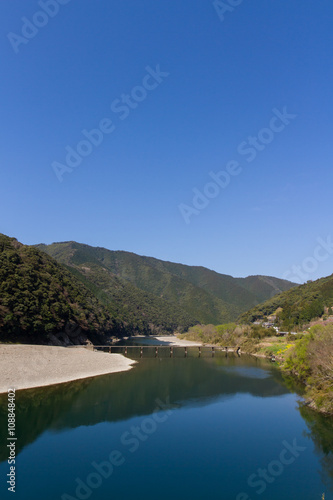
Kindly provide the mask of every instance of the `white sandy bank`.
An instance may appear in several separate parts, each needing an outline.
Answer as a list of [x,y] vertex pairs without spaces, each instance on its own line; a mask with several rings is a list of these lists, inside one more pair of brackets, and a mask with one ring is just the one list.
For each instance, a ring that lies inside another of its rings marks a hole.
[[[174,335],[169,335],[165,336],[152,336],[148,337],[142,336],[136,336],[131,339],[139,344],[146,345],[144,344],[151,345],[157,345],[168,345],[176,347],[191,347],[202,346],[202,342],[197,342],[180,339]],[[152,342],[153,339],[154,344]]]
[[70,348],[50,346],[26,345],[0,345],[0,393],[7,392],[9,388],[22,389],[51,385],[100,375],[129,370],[135,362],[119,354],[110,354],[97,351],[91,351],[85,348]]

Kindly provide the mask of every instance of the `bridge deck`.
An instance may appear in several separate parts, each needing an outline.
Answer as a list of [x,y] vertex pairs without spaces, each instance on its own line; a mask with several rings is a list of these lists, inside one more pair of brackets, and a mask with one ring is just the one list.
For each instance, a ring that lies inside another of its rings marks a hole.
[[206,352],[210,352],[213,358],[216,351],[222,351],[227,354],[230,352],[236,352],[239,356],[241,352],[240,347],[214,346],[211,345],[199,346],[155,345],[130,345],[124,346],[118,345],[94,345],[93,348],[97,350],[101,349],[106,350],[110,353],[121,353],[127,355],[132,350],[132,355],[137,352],[139,352],[141,357],[143,357],[144,352],[155,352],[155,357],[159,357],[158,356],[161,351],[165,354],[165,351],[169,351],[171,358],[179,351],[183,351],[186,358],[190,352],[191,353],[197,351],[199,357]]

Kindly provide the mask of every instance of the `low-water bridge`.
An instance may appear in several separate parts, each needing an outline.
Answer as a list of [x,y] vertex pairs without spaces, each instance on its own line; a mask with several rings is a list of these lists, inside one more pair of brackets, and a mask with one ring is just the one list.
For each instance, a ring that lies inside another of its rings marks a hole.
[[235,347],[207,346],[193,346],[161,345],[146,345],[142,346],[138,345],[129,345],[125,346],[115,345],[94,345],[92,350],[102,350],[111,353],[118,353],[131,356],[140,354],[140,358],[144,357],[144,353],[148,353],[150,358],[153,353],[157,359],[162,352],[164,357],[169,356],[173,358],[177,352],[179,358],[179,353],[183,352],[185,357],[192,355],[196,352],[199,358],[206,353],[214,357],[216,351],[225,352],[227,356],[231,352],[236,353],[239,357],[241,353],[240,347],[236,348]]

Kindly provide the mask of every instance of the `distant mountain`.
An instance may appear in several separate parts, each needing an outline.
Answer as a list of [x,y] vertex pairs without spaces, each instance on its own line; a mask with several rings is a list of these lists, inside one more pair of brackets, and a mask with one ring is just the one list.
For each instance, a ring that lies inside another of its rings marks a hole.
[[233,321],[243,312],[265,300],[294,286],[291,282],[271,277],[253,276],[246,278],[233,278],[232,276],[220,274],[203,267],[190,266],[168,262],[123,251],[113,251],[74,242],[65,242],[48,245],[41,244],[36,247],[50,255],[73,271],[93,292],[105,304],[121,319],[126,313],[131,318],[136,307],[135,298],[140,298],[140,307],[144,310],[146,301],[157,306],[154,300],[158,299],[161,309],[163,304],[167,314],[184,314],[180,324],[187,327],[197,322],[218,324]]
[[298,326],[301,327],[316,318],[328,315],[332,315],[333,301],[333,275],[311,282],[299,286],[274,297],[242,314],[239,318],[241,322],[249,323],[266,317],[272,315],[277,312],[277,321],[283,329],[288,330]]
[[100,302],[104,304],[107,309],[118,322],[121,322],[127,335],[143,334],[148,335],[163,333],[172,333],[176,330],[182,332],[198,322],[195,318],[191,316],[177,304],[172,304],[148,292],[141,290],[130,283],[116,276],[107,269],[93,263],[89,263],[79,268],[66,266],[83,284],[93,292]]

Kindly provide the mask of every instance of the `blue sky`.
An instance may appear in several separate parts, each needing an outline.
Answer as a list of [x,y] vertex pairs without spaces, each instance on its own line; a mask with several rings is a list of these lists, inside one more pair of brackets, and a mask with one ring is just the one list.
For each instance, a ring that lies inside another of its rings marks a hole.
[[[228,0],[217,7],[211,0],[69,0],[15,0],[0,3],[0,52],[2,63],[1,92],[0,178],[1,231],[27,244],[72,240],[116,250],[124,250],[191,265],[201,265],[232,276],[262,274],[296,279],[294,266],[298,266],[299,281],[321,277],[333,273],[331,186],[333,149],[332,68],[333,42],[331,25],[333,5],[329,0],[255,0],[251,2]],[[214,184],[211,171],[225,179],[231,161],[234,169],[226,184]],[[66,146],[76,151],[76,168],[66,160]],[[102,126],[104,132],[88,133]],[[285,118],[273,120],[279,114]]]

